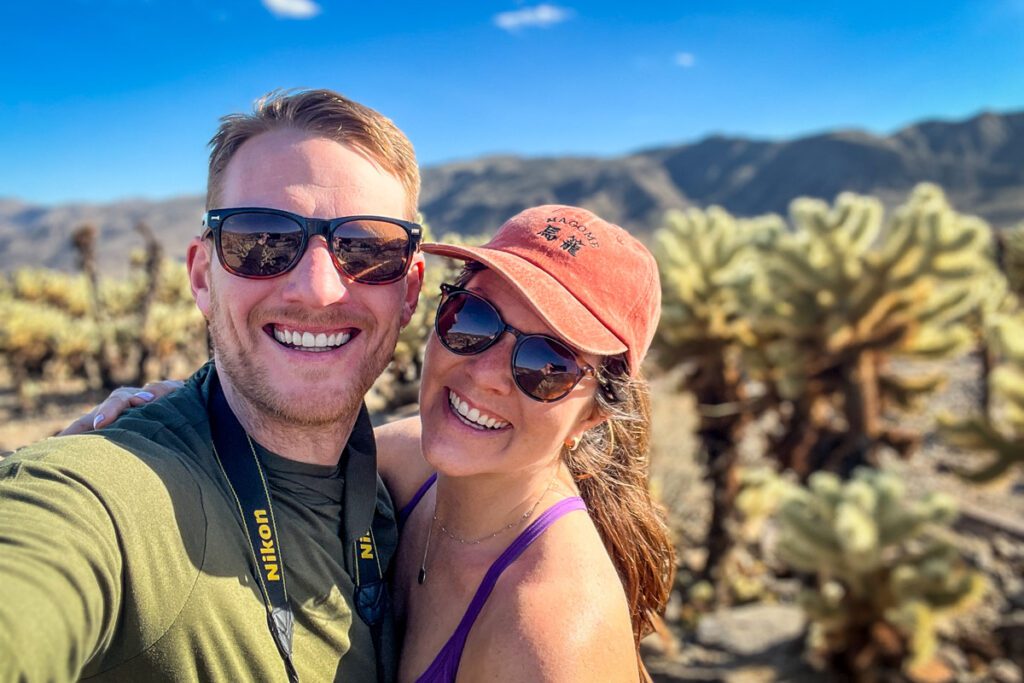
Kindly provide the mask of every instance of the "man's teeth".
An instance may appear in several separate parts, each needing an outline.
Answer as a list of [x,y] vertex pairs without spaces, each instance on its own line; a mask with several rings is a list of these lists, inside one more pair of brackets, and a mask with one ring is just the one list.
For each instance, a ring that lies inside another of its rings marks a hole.
[[466,402],[458,397],[453,391],[449,391],[449,400],[452,407],[464,421],[472,426],[480,428],[497,430],[507,426],[507,422],[481,413],[477,408],[470,408]]
[[273,331],[274,337],[278,342],[300,348],[315,350],[324,350],[339,347],[347,343],[351,337],[351,333],[341,332],[334,334],[303,332],[290,330],[274,326]]

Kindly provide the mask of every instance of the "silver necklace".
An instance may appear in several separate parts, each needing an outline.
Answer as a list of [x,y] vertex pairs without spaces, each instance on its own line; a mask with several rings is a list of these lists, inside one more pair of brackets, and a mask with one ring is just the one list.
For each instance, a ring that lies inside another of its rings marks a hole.
[[532,516],[542,500],[552,488],[557,474],[557,469],[554,477],[552,477],[547,486],[530,508],[520,516],[494,532],[472,540],[461,537],[448,530],[443,524],[438,524],[438,519],[436,512],[436,501],[435,510],[429,527],[417,580],[420,585],[424,584],[426,579],[426,563],[433,526],[437,523],[442,533],[462,545],[477,545],[521,525]]

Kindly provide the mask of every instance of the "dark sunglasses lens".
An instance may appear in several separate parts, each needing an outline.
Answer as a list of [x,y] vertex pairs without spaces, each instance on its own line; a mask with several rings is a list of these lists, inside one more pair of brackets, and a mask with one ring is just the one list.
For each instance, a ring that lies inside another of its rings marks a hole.
[[240,275],[254,277],[267,277],[280,274],[290,267],[299,253],[303,238],[303,228],[296,222],[284,216],[259,213],[237,213],[223,219],[220,230],[220,252],[226,268]]
[[440,341],[451,351],[458,354],[471,354],[480,352],[496,339],[503,329],[503,324],[494,309],[479,298],[463,293],[455,293],[445,298],[439,306],[435,325]]
[[375,220],[354,220],[342,223],[334,228],[331,244],[332,250],[347,275],[357,281],[365,283],[382,283],[397,280],[406,272],[409,259],[409,235],[402,226],[385,221]]
[[555,340],[538,336],[526,338],[519,344],[513,359],[513,369],[517,385],[529,395],[544,401],[556,400],[566,395],[576,384],[580,375],[580,370],[574,354],[570,349]]

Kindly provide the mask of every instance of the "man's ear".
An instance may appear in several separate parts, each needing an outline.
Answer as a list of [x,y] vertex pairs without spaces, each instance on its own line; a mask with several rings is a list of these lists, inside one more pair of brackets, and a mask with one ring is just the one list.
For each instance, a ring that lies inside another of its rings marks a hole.
[[212,275],[211,268],[212,262],[211,247],[209,242],[199,237],[194,237],[187,247],[187,268],[191,291],[197,306],[206,319],[210,320],[211,306],[211,279]]
[[405,279],[406,290],[404,298],[401,319],[401,327],[406,326],[410,321],[417,308],[420,292],[422,287],[425,267],[425,262],[421,251],[414,254],[413,259]]

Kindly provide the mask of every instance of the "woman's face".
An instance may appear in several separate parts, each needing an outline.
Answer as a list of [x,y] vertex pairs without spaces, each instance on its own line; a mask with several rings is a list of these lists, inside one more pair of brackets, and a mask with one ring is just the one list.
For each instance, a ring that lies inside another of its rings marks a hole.
[[[594,398],[596,383],[592,377],[584,377],[568,395],[555,402],[543,403],[526,396],[517,386],[512,376],[511,355],[516,339],[512,334],[505,334],[493,345],[478,355],[462,356],[448,351],[438,340],[435,332],[428,338],[420,396],[423,453],[428,462],[449,477],[536,470],[550,464],[564,442],[600,422]],[[507,324],[525,333],[556,335],[502,279],[490,271],[484,270],[474,275],[465,288],[491,301]],[[578,361],[597,367],[598,357],[581,354]],[[469,413],[463,417],[455,403]]]

